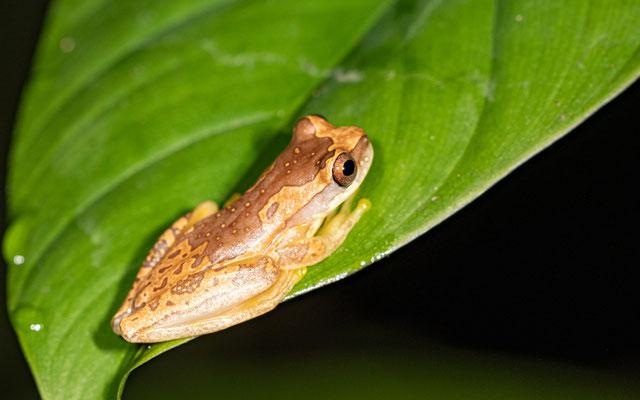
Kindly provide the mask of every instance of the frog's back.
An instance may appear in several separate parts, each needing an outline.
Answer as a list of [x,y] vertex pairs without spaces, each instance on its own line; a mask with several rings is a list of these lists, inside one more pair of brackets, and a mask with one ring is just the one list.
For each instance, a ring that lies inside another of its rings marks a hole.
[[212,269],[218,273],[223,273],[224,265],[230,262],[262,254],[274,241],[291,215],[295,212],[291,205],[298,202],[284,200],[282,195],[300,196],[296,189],[312,183],[319,171],[325,168],[326,161],[335,153],[329,149],[333,142],[329,137],[303,141],[295,135],[292,142],[265,172],[254,186],[232,204],[201,220],[186,231],[170,248],[141,285],[140,300],[151,299],[185,281],[189,277]]

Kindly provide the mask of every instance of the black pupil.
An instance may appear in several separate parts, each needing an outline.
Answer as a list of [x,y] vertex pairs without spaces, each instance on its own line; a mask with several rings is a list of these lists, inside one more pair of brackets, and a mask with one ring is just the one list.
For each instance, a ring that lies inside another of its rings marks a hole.
[[353,160],[346,160],[343,165],[342,171],[345,176],[349,176],[353,174],[355,170],[355,164]]

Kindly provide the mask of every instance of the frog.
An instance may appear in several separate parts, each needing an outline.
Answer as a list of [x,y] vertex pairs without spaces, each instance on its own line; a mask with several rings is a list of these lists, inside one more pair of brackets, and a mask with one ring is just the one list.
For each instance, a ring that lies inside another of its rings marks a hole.
[[152,343],[193,337],[222,330],[266,313],[281,303],[310,267],[327,258],[340,247],[352,229],[371,206],[371,201],[362,198],[353,206],[354,199],[372,164],[373,148],[365,130],[355,126],[334,126],[321,116],[309,115],[301,118],[294,126],[292,139],[285,149],[244,194],[232,196],[220,209],[214,201],[205,201],[173,223],[159,238],[140,267],[129,293],[111,321],[112,330],[130,343]]

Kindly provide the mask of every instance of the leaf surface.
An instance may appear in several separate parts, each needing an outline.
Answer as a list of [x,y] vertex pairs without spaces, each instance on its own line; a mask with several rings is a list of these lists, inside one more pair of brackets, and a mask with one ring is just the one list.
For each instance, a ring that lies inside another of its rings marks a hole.
[[308,272],[289,297],[344,277],[386,255],[458,210],[535,153],[551,144],[637,78],[640,70],[640,4],[632,0],[619,2],[437,1],[183,1],[116,2],[59,0],[52,5],[15,131],[10,164],[8,195],[11,224],[3,246],[9,264],[8,303],[12,321],[43,398],[113,398],[121,392],[127,373],[134,367],[184,341],[147,346],[129,345],[112,333],[108,322],[121,302],[150,246],[171,222],[207,198],[222,203],[230,194],[247,189],[286,145],[295,118],[310,113],[323,115],[336,125],[359,125],[368,132],[376,153],[373,167],[360,193],[374,204],[338,251]]

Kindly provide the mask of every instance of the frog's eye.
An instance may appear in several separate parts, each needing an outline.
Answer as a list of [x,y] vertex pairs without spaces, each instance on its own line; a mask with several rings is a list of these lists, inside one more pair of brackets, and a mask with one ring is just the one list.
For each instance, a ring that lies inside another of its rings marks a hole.
[[336,159],[333,165],[333,178],[340,186],[347,187],[353,182],[357,174],[357,164],[353,158],[347,153],[341,153]]

